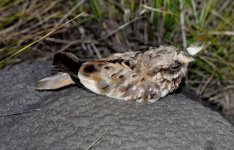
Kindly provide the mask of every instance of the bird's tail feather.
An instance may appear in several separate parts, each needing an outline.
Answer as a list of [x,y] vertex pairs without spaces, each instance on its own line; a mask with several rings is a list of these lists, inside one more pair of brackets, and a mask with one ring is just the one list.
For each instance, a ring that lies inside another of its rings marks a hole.
[[79,60],[74,54],[67,52],[61,52],[63,53],[59,53],[55,54],[53,61],[53,71],[60,72],[56,74],[42,79],[37,82],[36,85],[36,90],[54,90],[62,88],[76,83],[76,84],[81,85],[81,84],[78,78],[78,73],[81,66],[84,62]]
[[50,76],[44,78],[40,80],[36,83],[36,90],[55,90],[71,85],[75,84],[75,83],[71,78],[71,76],[67,73],[57,73],[57,74]]

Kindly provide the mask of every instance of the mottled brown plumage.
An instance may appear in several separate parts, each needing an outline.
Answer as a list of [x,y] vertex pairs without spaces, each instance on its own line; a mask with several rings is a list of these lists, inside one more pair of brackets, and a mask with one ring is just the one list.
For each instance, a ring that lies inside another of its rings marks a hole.
[[[189,62],[193,60],[186,52],[180,51],[176,48],[172,46],[161,46],[157,48],[152,48],[146,51],[142,52],[139,51],[135,52],[132,51],[123,53],[117,53],[105,58],[99,60],[87,62],[81,62],[71,54],[63,53],[55,55],[54,64],[59,71],[66,71],[74,82],[70,82],[69,84],[79,83],[88,89],[96,93],[119,99],[128,100],[135,100],[139,102],[145,102],[147,101],[152,102],[157,100],[161,97],[163,97],[177,88],[186,73]],[[54,89],[52,87],[60,87],[52,85],[50,88],[45,79],[38,82],[37,89],[42,90]],[[56,84],[56,80],[52,83]]]

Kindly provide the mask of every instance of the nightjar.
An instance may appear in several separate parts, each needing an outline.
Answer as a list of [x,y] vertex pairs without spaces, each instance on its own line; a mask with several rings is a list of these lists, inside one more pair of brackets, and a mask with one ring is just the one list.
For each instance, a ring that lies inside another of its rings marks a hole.
[[36,87],[37,90],[54,90],[73,84],[77,84],[95,93],[118,99],[129,100],[134,100],[138,102],[153,102],[157,100],[178,88],[187,71],[188,65],[193,59],[187,52],[178,50],[178,49],[172,46],[159,46],[161,47],[151,48],[145,51],[130,51],[122,53],[117,53],[105,58],[99,60],[84,62],[80,61],[76,56],[70,53],[59,53],[54,55],[53,66],[59,73],[45,78],[37,82]]

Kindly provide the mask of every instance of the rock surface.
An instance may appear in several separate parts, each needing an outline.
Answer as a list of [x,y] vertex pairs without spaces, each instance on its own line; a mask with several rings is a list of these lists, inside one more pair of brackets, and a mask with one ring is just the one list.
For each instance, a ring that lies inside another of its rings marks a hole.
[[234,145],[234,127],[218,113],[207,108],[196,102],[189,99],[183,95],[179,94],[170,95],[153,104],[142,104],[117,100],[87,92],[77,87],[70,87],[62,90],[50,92],[39,92],[34,90],[35,82],[45,76],[50,74],[50,63],[46,62],[36,62],[32,64],[22,64],[9,68],[0,71],[0,115],[8,114],[22,110],[26,111],[40,108],[40,110],[13,116],[4,117],[0,117],[0,149],[86,149],[92,145],[92,149],[176,149],[204,149],[208,150],[219,149],[233,149]]

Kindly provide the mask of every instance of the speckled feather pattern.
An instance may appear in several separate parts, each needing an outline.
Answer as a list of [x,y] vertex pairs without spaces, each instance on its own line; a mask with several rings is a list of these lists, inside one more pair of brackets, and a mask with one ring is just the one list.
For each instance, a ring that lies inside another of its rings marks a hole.
[[[169,93],[178,88],[181,81],[185,75],[187,71],[188,64],[192,59],[186,52],[180,51],[176,48],[172,46],[162,46],[155,48],[151,48],[146,51],[131,51],[123,53],[117,53],[105,58],[99,60],[87,62],[82,62],[82,64],[76,65],[64,64],[62,58],[57,58],[56,62],[61,62],[56,66],[60,66],[59,71],[63,70],[71,75],[72,78],[77,78],[82,85],[95,93],[105,95],[113,98],[127,100],[134,100],[138,102],[153,102],[165,96]],[[68,70],[78,70],[78,72],[72,72]],[[51,89],[48,85],[46,89]],[[80,67],[74,69],[75,66]]]
[[[132,52],[118,53],[104,59],[99,60],[91,62],[87,62],[82,65],[80,70],[78,76],[82,84],[89,89],[94,92],[100,94],[106,95],[114,98],[128,100],[135,100],[139,102],[146,101],[155,101],[171,92],[176,89],[179,85],[187,70],[189,59],[183,52],[179,52],[175,47],[161,47],[157,48],[153,48],[147,51],[143,52]],[[174,63],[177,59],[182,65],[180,69],[173,71],[170,69],[170,65]]]

